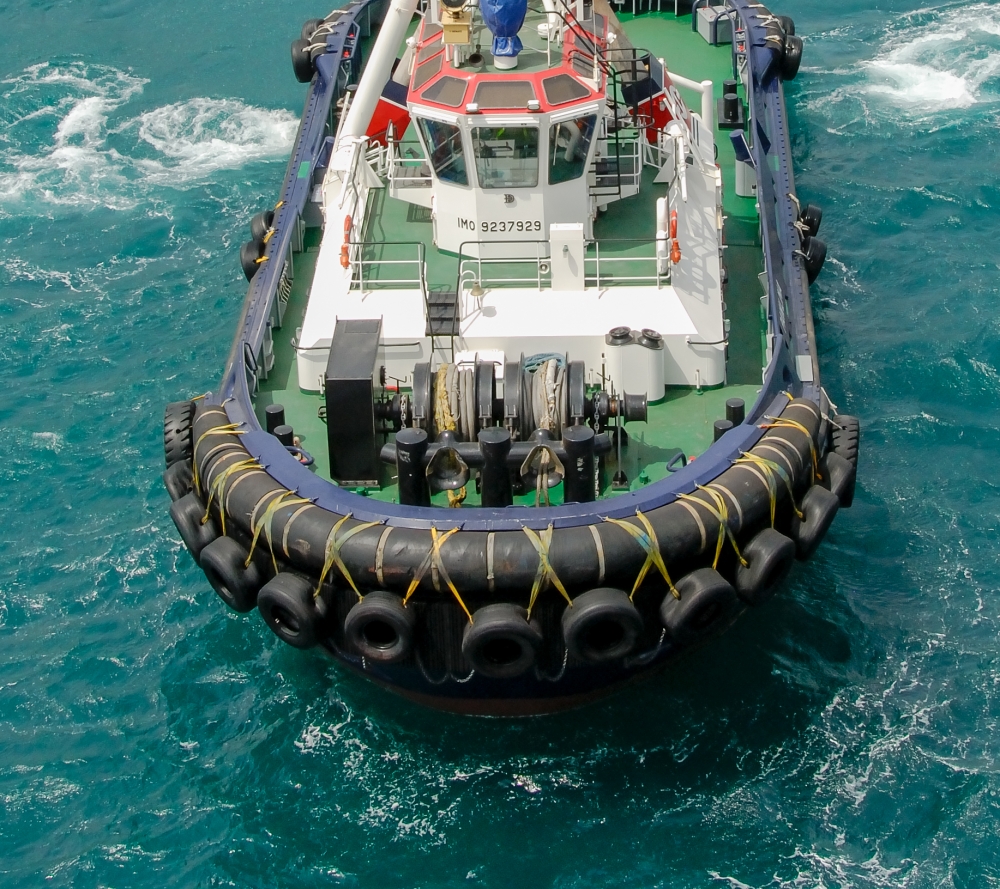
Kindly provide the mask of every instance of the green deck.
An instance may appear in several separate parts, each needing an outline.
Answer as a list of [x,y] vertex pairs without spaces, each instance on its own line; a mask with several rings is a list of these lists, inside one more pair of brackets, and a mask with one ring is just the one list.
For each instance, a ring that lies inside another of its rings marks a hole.
[[[755,199],[735,196],[735,157],[727,130],[716,133],[719,163],[723,174],[726,250],[729,284],[726,295],[726,317],[730,319],[728,385],[714,390],[668,389],[666,399],[650,407],[648,422],[628,425],[629,445],[622,451],[622,466],[633,489],[666,476],[666,466],[679,450],[690,458],[703,453],[712,442],[714,420],[724,417],[726,398],[741,397],[751,406],[759,390],[763,357],[759,273],[763,270]],[[255,403],[261,422],[266,404],[281,403],[302,444],[315,458],[314,471],[329,479],[326,427],[317,412],[323,401],[320,394],[299,389],[292,337],[302,321],[319,246],[319,230],[307,231],[304,252],[295,256],[295,278],[281,331],[274,336],[275,365],[268,379],[262,382]],[[691,18],[654,14],[641,16],[621,15],[622,23],[635,45],[665,59],[668,69],[695,81],[712,79],[718,99],[722,97],[722,80],[733,78],[730,46],[711,47],[691,30]],[[455,290],[458,259],[433,249],[429,211],[388,197],[382,188],[374,199],[380,203],[366,237],[382,242],[423,241],[426,246],[428,284],[431,290]],[[639,196],[610,204],[594,226],[597,239],[614,237],[624,230],[632,237],[652,239],[655,215],[648,206],[657,197],[650,185],[655,170],[645,173]],[[374,498],[392,501],[398,496],[387,466],[384,487],[366,492]],[[611,495],[610,479],[618,467],[614,455],[606,460],[605,493]],[[699,108],[700,96],[680,90],[692,107]],[[479,497],[470,484],[466,504],[475,505]],[[561,485],[550,492],[553,504],[561,502]],[[534,503],[534,492],[515,499],[520,503]],[[647,212],[636,213],[638,201],[647,205]],[[445,495],[437,495],[433,502],[446,505]],[[622,253],[634,249],[621,244]]]

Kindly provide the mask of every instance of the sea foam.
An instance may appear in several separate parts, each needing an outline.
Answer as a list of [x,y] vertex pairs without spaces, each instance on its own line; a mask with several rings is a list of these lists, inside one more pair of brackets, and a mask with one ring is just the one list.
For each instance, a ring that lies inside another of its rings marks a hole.
[[0,82],[0,104],[5,108],[0,120],[0,213],[50,213],[55,207],[89,209],[95,207],[126,211],[149,199],[152,189],[184,187],[204,180],[217,172],[287,155],[294,137],[296,120],[290,112],[253,107],[235,99],[194,98],[129,117],[124,111],[141,94],[147,81],[127,71],[75,61],[62,65],[53,63],[33,66],[17,76]]

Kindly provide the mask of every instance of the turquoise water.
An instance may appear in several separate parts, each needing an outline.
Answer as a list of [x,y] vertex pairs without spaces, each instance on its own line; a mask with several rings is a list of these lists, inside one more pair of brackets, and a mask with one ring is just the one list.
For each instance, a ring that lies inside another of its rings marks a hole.
[[162,404],[216,384],[245,287],[236,256],[251,214],[274,200],[304,94],[291,75],[286,49],[303,19],[326,11],[311,2],[0,1],[0,369],[0,491],[0,875],[4,886],[143,887],[506,887],[984,887],[1000,885],[1000,673],[997,666],[1000,413],[1000,4],[775,2],[807,38],[803,71],[788,92],[801,197],[823,204],[830,258],[813,294],[826,388],[841,408],[864,418],[860,491],[812,562],[798,567],[781,597],[662,676],[601,705],[558,717],[512,723],[463,719],[424,712],[277,642],[258,618],[228,614],[180,546],[160,481]]

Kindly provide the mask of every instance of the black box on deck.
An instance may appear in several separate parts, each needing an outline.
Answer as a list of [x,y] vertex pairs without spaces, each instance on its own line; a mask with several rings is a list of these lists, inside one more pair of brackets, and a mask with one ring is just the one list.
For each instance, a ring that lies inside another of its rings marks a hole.
[[379,444],[376,438],[375,402],[381,391],[380,375],[384,360],[380,343],[382,322],[378,320],[337,320],[325,377],[325,392],[329,453],[332,479],[344,486],[379,486]]

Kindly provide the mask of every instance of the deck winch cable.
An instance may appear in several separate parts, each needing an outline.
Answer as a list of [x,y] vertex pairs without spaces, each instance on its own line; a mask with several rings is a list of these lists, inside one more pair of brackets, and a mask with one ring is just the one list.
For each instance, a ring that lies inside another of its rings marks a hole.
[[522,530],[528,538],[539,557],[539,561],[530,595],[527,614],[529,620],[538,595],[552,583],[567,601],[569,607],[573,607],[572,600],[551,564],[549,555],[554,528],[551,522],[547,528],[539,533],[530,528],[522,526]]
[[444,579],[447,586],[469,619],[469,624],[473,623],[473,617],[445,568],[441,554],[441,549],[445,541],[460,529],[455,527],[440,535],[436,527],[431,526],[431,547],[415,573],[403,601],[404,607],[419,586],[428,570],[432,568],[432,579],[436,590],[440,592],[439,577]]
[[650,569],[655,566],[667,584],[672,595],[679,600],[681,597],[670,577],[661,553],[656,533],[650,521],[638,508],[635,515],[643,526],[644,531],[624,520],[606,517],[605,521],[613,524],[623,529],[637,542],[646,554],[646,559],[637,577],[629,596],[631,600],[645,579]]
[[314,595],[314,598],[319,596],[323,584],[332,566],[336,564],[342,575],[357,595],[360,600],[364,598],[354,581],[340,554],[343,546],[355,535],[370,528],[380,526],[380,522],[373,521],[359,524],[338,537],[341,528],[353,515],[348,513],[336,522],[327,538],[324,549],[324,563]]

